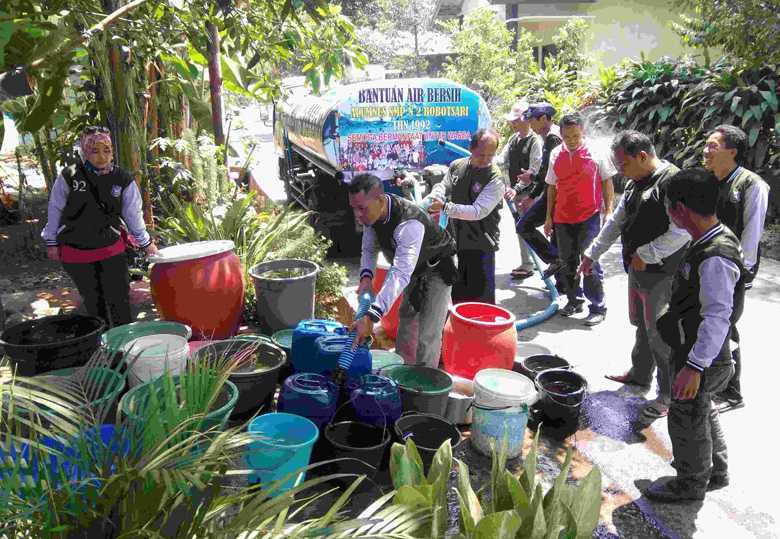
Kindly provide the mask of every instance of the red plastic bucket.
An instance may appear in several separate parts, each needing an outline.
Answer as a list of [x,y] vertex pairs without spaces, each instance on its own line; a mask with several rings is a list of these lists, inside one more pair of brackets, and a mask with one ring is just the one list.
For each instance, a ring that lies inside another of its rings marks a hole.
[[511,312],[496,305],[476,302],[464,302],[449,307],[450,314],[444,328],[442,344],[442,358],[445,371],[472,380],[479,370],[487,368],[498,368],[511,370],[514,364],[515,351],[517,344],[517,332],[515,326],[515,317]]
[[194,339],[226,339],[236,334],[240,323],[243,307],[244,283],[240,260],[233,251],[234,245],[231,240],[194,242],[170,247],[161,250],[149,259],[153,264],[150,275],[151,291],[157,308],[163,319],[176,321],[189,325],[192,329]]
[[[381,319],[381,323],[386,335],[395,340],[397,336],[399,324],[399,314],[400,304],[403,296],[401,295],[393,304],[387,314]],[[378,294],[383,284],[390,266],[384,262],[380,261],[377,265],[374,278],[372,282],[372,288],[374,295]]]

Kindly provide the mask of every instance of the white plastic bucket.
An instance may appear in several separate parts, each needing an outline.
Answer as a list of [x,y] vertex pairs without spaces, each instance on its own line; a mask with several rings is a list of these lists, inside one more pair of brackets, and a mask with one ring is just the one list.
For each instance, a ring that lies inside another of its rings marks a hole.
[[507,458],[515,458],[521,455],[529,412],[529,406],[538,399],[538,393],[533,383],[526,377],[513,371],[502,369],[485,369],[478,372],[474,379],[474,397],[472,431],[472,441],[476,450],[489,457],[493,448],[498,450],[505,441]]
[[525,405],[529,406],[538,400],[538,392],[533,382],[523,375],[510,370],[490,368],[479,371],[474,379],[474,391],[475,401],[478,405],[491,408],[504,408]]
[[188,347],[186,339],[177,335],[167,334],[160,334],[141,337],[128,342],[123,348],[126,357],[133,362],[128,372],[128,381],[131,388],[145,383],[157,378],[167,371],[175,376],[182,373],[185,369],[188,356]]

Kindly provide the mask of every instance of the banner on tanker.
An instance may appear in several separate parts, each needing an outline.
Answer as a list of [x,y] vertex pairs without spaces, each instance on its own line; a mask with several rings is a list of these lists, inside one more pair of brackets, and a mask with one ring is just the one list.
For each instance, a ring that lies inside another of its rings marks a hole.
[[326,149],[337,159],[339,169],[345,173],[345,177],[369,171],[386,180],[396,169],[419,170],[430,164],[448,164],[459,156],[438,143],[442,139],[467,149],[472,134],[481,127],[487,127],[491,124],[487,106],[478,94],[464,86],[447,80],[411,79],[373,81],[333,90],[336,104],[332,138]]
[[[460,156],[438,143],[441,139],[467,149],[473,132],[490,125],[490,116],[485,102],[478,94],[464,86],[445,79],[420,78],[377,80],[333,88],[320,97],[310,96],[291,100],[282,111],[282,122],[276,124],[278,129],[282,128],[292,144],[328,162],[334,168],[343,172],[346,181],[355,174],[370,172],[384,179],[390,178],[397,169],[419,170],[430,164],[448,164]],[[281,130],[277,137],[281,143],[282,134]]]

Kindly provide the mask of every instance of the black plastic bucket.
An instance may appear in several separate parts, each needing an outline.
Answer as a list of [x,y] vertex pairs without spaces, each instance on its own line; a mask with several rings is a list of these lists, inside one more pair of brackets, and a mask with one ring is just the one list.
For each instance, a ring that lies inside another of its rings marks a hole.
[[578,430],[581,406],[587,394],[587,381],[580,375],[572,370],[562,369],[550,369],[539,373],[536,377],[535,382],[540,394],[540,399],[535,406],[536,421],[543,424],[543,432],[558,437],[567,437]]
[[552,369],[571,369],[569,362],[557,355],[533,355],[521,361],[515,361],[513,370],[522,374],[534,381],[539,373]]
[[452,389],[453,384],[451,376],[447,373],[439,369],[424,366],[406,365],[391,365],[381,370],[380,374],[395,381],[399,387],[404,412],[417,412],[434,414],[440,416],[445,415],[449,397],[449,393]]
[[54,370],[84,365],[100,345],[100,338],[106,327],[105,322],[98,317],[75,314],[49,316],[20,323],[7,328],[0,336],[0,344],[16,367],[18,375],[30,376]]
[[196,351],[191,361],[233,361],[241,355],[251,355],[254,365],[253,369],[239,369],[233,372],[229,378],[239,390],[239,396],[231,416],[231,420],[240,421],[248,419],[256,412],[261,409],[266,412],[270,410],[280,375],[280,370],[285,362],[285,355],[283,351],[268,340],[258,339],[251,341],[239,339],[230,339],[221,341],[215,341]]
[[375,476],[376,472],[382,469],[384,464],[384,458],[390,439],[390,431],[383,427],[379,427],[356,421],[342,421],[327,425],[324,431],[324,436],[330,449],[328,457],[334,459],[346,459],[327,464],[329,473],[364,474],[370,477]]
[[460,432],[454,424],[443,417],[427,413],[408,413],[400,417],[395,423],[394,430],[398,443],[404,444],[409,437],[413,440],[420,454],[426,470],[429,468],[435,454],[441,445],[449,438],[453,450],[460,444],[461,440]]

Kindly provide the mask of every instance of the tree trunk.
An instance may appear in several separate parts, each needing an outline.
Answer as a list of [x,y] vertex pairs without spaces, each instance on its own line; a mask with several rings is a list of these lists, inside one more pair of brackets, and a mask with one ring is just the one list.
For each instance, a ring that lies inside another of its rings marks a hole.
[[[160,78],[156,62],[150,62],[148,68],[147,81],[148,79],[148,87],[146,107],[146,115],[147,141],[150,142],[159,137],[158,98],[158,86]],[[151,196],[152,181],[151,174],[152,169],[147,167],[148,172],[142,194],[144,210],[144,220],[148,228],[154,228],[153,211]],[[147,161],[149,163],[154,162],[158,156],[159,152],[156,147],[148,151],[149,153]]]
[[51,192],[53,184],[56,178],[55,173],[49,163],[49,161],[41,141],[40,130],[32,134],[36,153],[45,182],[48,191]]
[[212,122],[216,144],[220,146],[225,144],[225,139],[223,119],[222,86],[222,82],[220,52],[220,40],[218,30],[214,23],[208,22],[206,26],[208,42],[208,60],[209,82],[212,113]]

